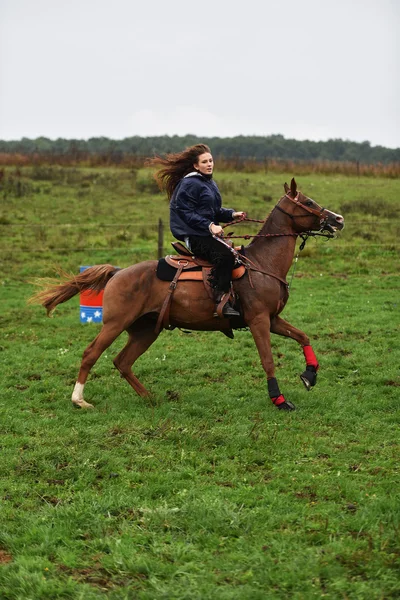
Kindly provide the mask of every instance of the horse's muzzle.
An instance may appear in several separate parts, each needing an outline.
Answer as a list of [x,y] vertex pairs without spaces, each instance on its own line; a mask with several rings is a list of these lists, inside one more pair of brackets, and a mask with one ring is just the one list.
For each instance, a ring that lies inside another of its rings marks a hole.
[[343,216],[332,212],[325,209],[324,213],[324,217],[321,221],[321,231],[327,231],[330,233],[334,233],[337,231],[341,231],[344,227],[344,220]]

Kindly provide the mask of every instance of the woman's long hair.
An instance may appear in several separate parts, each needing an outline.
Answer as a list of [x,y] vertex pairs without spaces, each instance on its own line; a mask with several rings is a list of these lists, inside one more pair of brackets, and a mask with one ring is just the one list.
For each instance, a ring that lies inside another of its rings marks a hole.
[[184,176],[193,171],[193,165],[198,162],[198,157],[202,154],[211,152],[209,147],[204,144],[197,144],[179,153],[175,153],[167,154],[165,158],[157,156],[145,162],[147,166],[157,166],[162,167],[155,173],[154,177],[161,189],[167,192],[168,199],[170,199],[175,189],[179,182]]

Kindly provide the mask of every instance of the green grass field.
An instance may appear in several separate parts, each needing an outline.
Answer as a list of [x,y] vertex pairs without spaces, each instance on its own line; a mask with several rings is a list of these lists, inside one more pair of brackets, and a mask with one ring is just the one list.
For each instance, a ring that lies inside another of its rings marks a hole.
[[[309,240],[299,260],[289,302],[282,316],[309,334],[321,365],[317,386],[308,394],[297,376],[305,369],[302,352],[294,341],[272,337],[280,389],[299,409],[292,413],[279,412],[269,401],[264,373],[249,331],[237,331],[233,341],[218,333],[165,332],[135,366],[135,372],[152,394],[149,400],[138,397],[112,366],[112,359],[126,342],[123,335],[107,350],[94,368],[85,390],[87,401],[95,405],[93,412],[73,409],[70,399],[83,351],[101,326],[79,324],[79,298],[58,307],[53,319],[46,318],[44,308],[25,304],[33,289],[31,278],[51,276],[55,265],[77,273],[80,265],[110,262],[122,267],[157,255],[157,219],[168,219],[168,204],[155,190],[149,172],[112,169],[66,169],[44,166],[24,169],[21,177],[9,168],[1,190],[0,323],[1,412],[0,429],[0,600],[74,599],[249,599],[394,599],[400,596],[399,440],[400,352],[399,329],[399,284],[400,184],[398,180],[316,175],[298,178],[300,189],[328,208],[344,214],[347,227],[337,240]],[[247,211],[251,218],[264,218],[282,194],[285,177],[275,174],[217,173],[225,205]],[[257,225],[241,226],[242,233],[257,233]],[[172,237],[166,234],[166,253]]]

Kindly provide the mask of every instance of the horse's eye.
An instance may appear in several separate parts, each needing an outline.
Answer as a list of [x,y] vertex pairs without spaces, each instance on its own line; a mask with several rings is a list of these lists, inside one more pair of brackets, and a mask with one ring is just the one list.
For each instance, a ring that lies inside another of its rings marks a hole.
[[310,200],[306,202],[306,206],[311,207],[313,204],[314,203]]

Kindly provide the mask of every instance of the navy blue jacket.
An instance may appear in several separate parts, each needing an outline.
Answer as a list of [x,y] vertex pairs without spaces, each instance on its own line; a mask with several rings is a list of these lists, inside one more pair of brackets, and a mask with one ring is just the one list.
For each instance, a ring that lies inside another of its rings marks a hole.
[[209,227],[211,223],[228,222],[232,221],[234,210],[223,208],[220,193],[216,184],[212,179],[208,179],[197,173],[185,177],[180,181],[175,189],[170,202],[170,227],[173,234],[178,240],[183,240],[188,236],[210,236]]

